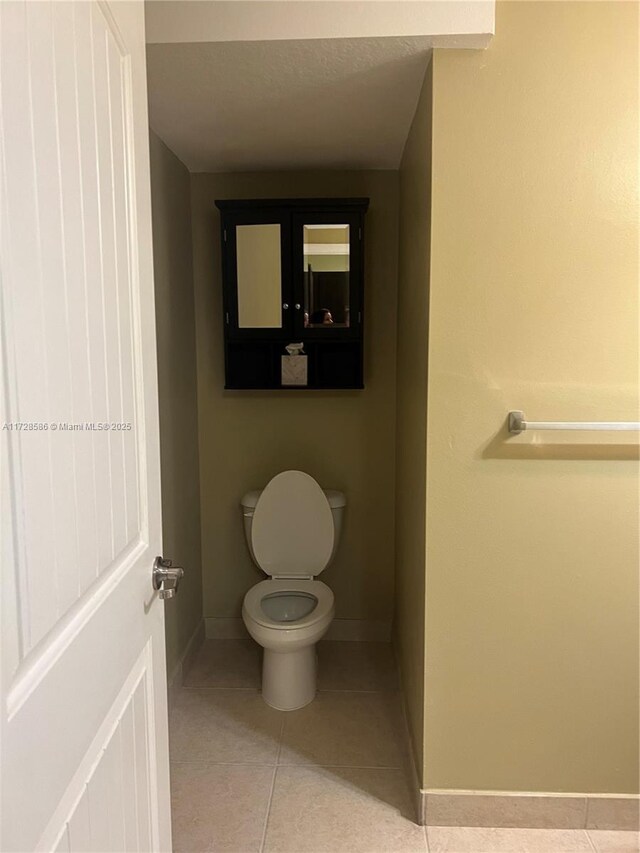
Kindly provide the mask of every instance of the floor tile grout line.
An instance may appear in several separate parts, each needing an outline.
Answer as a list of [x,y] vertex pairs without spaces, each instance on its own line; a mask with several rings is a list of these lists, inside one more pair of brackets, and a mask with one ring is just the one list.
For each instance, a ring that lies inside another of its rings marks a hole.
[[276,767],[280,766],[280,761],[283,749],[285,729],[286,729],[287,713],[285,712],[282,718],[278,742],[278,746],[275,763],[276,763]]
[[273,772],[267,805],[265,815],[261,840],[260,842],[259,853],[263,853],[266,840],[267,830],[273,795],[275,787],[276,776],[278,768],[276,764],[273,768]]
[[402,772],[403,768],[399,765],[356,765],[334,764],[328,764],[315,762],[313,763],[288,763],[280,762],[278,766],[284,768],[326,769],[331,770],[377,770]]
[[284,733],[286,725],[286,720],[287,718],[285,714],[282,719],[278,743],[278,749],[276,757],[276,767],[279,763],[280,757],[284,739]]
[[426,853],[430,853],[429,844],[428,834],[426,825],[422,826],[425,843],[425,847]]
[[585,832],[587,837],[588,843],[594,853],[598,853],[598,850],[595,844],[590,835],[589,831],[585,828],[584,832]]
[[273,771],[272,781],[266,810],[262,836],[259,851],[259,853],[263,853],[266,840],[269,819],[271,810],[273,795],[274,792],[279,760],[282,746],[286,717],[282,718],[279,737],[278,748],[276,755],[275,764]]

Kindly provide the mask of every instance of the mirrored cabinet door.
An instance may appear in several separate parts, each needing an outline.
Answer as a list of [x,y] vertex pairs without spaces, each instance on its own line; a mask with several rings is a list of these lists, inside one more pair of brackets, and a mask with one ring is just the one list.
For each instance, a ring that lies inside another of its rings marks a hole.
[[303,224],[303,317],[304,327],[309,329],[348,328],[350,324],[349,273],[350,264],[349,225],[344,223],[334,224]]
[[238,324],[239,328],[282,328],[282,280],[281,257],[281,224],[247,224],[236,226],[236,260],[237,278]]
[[294,271],[296,304],[300,304],[302,316],[295,315],[296,330],[304,337],[350,337],[360,322],[361,316],[360,291],[361,262],[360,241],[361,230],[360,219],[345,212],[341,214],[331,212],[321,213],[295,214],[292,235],[294,258]]
[[223,224],[223,237],[229,286],[226,293],[225,308],[225,318],[229,333],[238,338],[251,337],[257,333],[269,337],[289,332],[293,323],[292,314],[293,310],[290,283],[290,218],[277,210],[263,214],[259,212],[238,214],[227,218]]

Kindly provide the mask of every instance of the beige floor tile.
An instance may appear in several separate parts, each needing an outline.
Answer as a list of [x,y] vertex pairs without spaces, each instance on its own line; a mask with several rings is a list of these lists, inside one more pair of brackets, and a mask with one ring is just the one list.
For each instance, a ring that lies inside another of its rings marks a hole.
[[326,641],[318,644],[319,669],[318,674],[318,686],[320,690],[393,690],[398,688],[398,677],[390,644],[378,642],[342,642]]
[[249,690],[237,690],[183,688],[174,694],[169,723],[171,759],[181,761],[197,761],[226,763],[275,764],[284,714],[266,705],[257,691]]
[[402,763],[401,749],[404,723],[402,718],[399,697],[394,693],[370,693],[320,692],[312,703],[297,711],[290,712],[286,715],[280,763],[297,765],[308,764],[360,767],[400,767]]
[[184,678],[184,686],[193,687],[249,688],[259,689],[261,682],[261,650],[259,645],[249,638],[245,640],[206,640],[199,651]]
[[639,832],[623,831],[588,830],[588,834],[597,852],[598,853],[639,853],[640,849],[640,836]]
[[180,853],[214,850],[219,853],[259,853],[273,779],[274,768],[269,767],[256,767],[178,763],[171,766],[173,852]]
[[427,827],[429,853],[593,853],[585,830],[572,830],[481,828]]
[[426,843],[423,828],[413,823],[410,799],[402,771],[376,769],[279,767],[277,771],[265,843],[265,853],[426,853]]

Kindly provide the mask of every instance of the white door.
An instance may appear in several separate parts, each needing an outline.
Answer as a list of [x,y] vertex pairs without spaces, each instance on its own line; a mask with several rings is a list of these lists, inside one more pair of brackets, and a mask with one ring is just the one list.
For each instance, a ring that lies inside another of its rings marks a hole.
[[170,834],[163,603],[151,587],[152,564],[161,547],[160,485],[143,4],[139,2],[4,2],[0,2],[2,289],[2,488],[1,627],[2,701],[1,718],[2,851],[42,850],[81,851],[170,850]]

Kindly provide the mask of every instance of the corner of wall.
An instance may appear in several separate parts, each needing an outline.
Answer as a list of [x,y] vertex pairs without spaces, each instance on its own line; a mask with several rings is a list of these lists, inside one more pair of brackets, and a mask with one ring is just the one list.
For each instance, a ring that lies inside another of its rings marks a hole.
[[425,531],[426,527],[426,430],[430,249],[432,61],[427,67],[416,111],[404,149],[400,171],[397,367],[396,386],[396,584],[394,637],[419,796],[423,778],[424,748],[425,591],[426,561]]
[[157,135],[150,130],[151,188],[158,374],[163,530],[163,553],[186,569],[177,597],[168,602],[165,611],[167,672],[173,674],[192,645],[202,623],[202,575],[200,510],[197,378],[191,220],[190,177],[187,169]]

